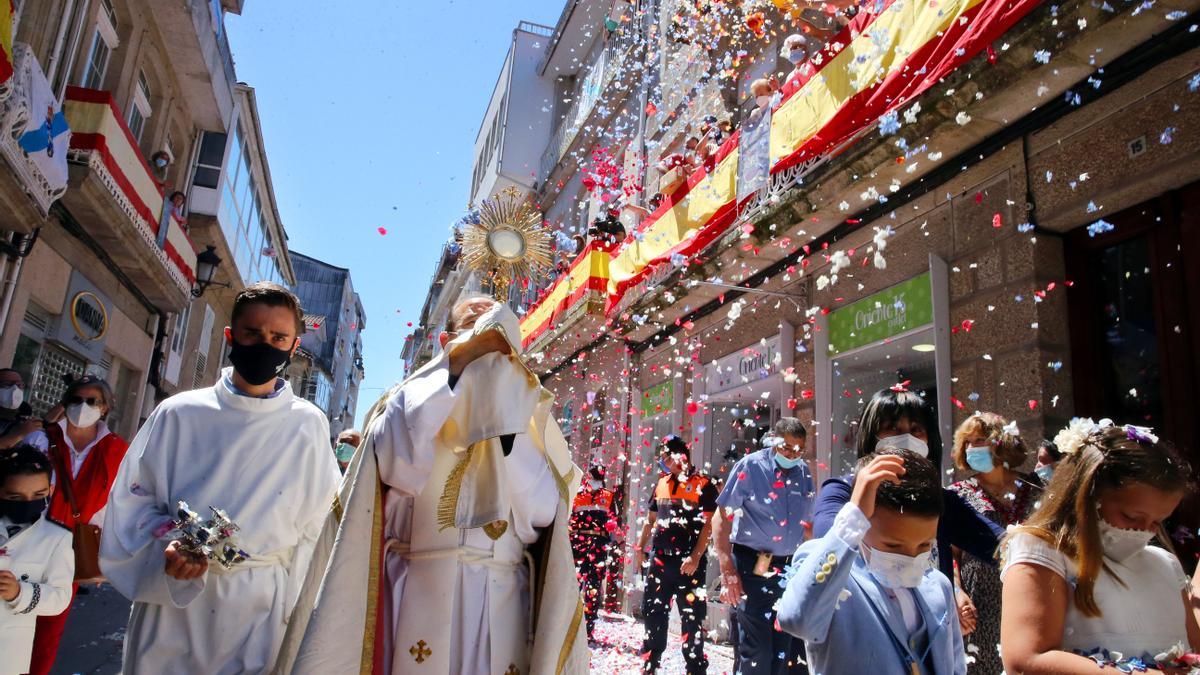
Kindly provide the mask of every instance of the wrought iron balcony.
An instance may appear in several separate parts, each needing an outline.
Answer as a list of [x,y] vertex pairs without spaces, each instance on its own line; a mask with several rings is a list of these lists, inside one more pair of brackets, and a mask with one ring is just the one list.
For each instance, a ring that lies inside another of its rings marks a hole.
[[63,198],[63,203],[80,226],[109,252],[113,260],[149,300],[164,311],[179,311],[188,303],[194,282],[197,255],[180,219],[173,216],[164,223],[168,230],[160,238],[160,223],[165,203],[163,188],[155,179],[109,92],[68,86],[63,110],[72,130],[69,155],[71,188]]

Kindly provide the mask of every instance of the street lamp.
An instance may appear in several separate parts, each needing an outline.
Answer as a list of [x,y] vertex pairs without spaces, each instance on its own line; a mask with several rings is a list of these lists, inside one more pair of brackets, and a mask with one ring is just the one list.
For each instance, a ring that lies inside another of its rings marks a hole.
[[230,287],[228,284],[213,281],[217,268],[223,261],[215,254],[215,246],[207,245],[206,250],[197,255],[196,276],[196,286],[192,289],[191,293],[194,298],[199,298],[211,286]]

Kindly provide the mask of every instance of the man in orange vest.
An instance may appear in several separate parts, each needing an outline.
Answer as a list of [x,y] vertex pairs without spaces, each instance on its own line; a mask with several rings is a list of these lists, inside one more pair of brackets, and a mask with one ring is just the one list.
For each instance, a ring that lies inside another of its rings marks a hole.
[[[642,610],[646,626],[646,636],[642,650],[645,674],[656,672],[666,646],[671,600],[675,601],[680,614],[684,656],[688,675],[704,674],[708,664],[704,651],[707,605],[705,583],[707,562],[706,551],[711,531],[711,518],[717,507],[718,490],[709,478],[692,470],[687,444],[677,436],[668,436],[660,449],[659,465],[663,472],[649,501],[647,519],[638,542],[635,557],[636,568],[646,570],[646,585],[643,597]],[[652,552],[647,566],[646,552],[649,544]]]
[[605,573],[608,554],[607,550],[611,542],[610,534],[616,525],[614,510],[615,501],[613,492],[604,487],[605,473],[600,466],[592,466],[584,486],[576,495],[569,524],[572,548],[578,571],[578,576],[583,592],[588,639],[592,641],[598,608],[602,600],[601,587]]

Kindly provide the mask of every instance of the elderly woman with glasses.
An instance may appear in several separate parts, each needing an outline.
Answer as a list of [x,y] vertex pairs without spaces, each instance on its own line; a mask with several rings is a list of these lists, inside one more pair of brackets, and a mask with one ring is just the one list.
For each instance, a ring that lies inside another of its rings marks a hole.
[[[55,472],[55,487],[47,511],[48,519],[73,531],[77,523],[102,524],[104,510],[119,467],[128,447],[127,441],[110,431],[105,423],[113,398],[112,388],[102,379],[89,374],[74,380],[67,388],[61,400],[65,416],[55,424],[47,424],[44,432],[49,442],[48,454]],[[59,615],[38,617],[30,674],[50,673],[70,610],[69,606]],[[67,496],[67,486],[72,491],[78,512],[72,506]]]

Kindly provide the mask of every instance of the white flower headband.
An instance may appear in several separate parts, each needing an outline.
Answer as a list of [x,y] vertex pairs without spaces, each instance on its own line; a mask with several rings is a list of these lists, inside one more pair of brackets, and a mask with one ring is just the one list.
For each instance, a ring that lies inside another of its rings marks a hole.
[[[1091,435],[1115,426],[1112,420],[1106,418],[1097,422],[1089,418],[1073,418],[1068,425],[1054,437],[1054,443],[1063,454],[1074,454],[1086,445]],[[1128,439],[1141,443],[1155,444],[1159,440],[1151,428],[1133,425],[1124,425],[1123,428]]]

